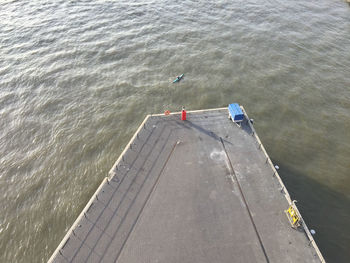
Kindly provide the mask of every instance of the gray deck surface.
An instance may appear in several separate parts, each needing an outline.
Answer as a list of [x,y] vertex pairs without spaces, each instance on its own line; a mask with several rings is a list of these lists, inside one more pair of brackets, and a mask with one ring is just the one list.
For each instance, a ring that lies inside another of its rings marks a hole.
[[257,142],[246,120],[240,128],[227,118],[227,110],[208,111],[188,113],[187,121],[181,121],[179,115],[161,116],[150,117],[120,161],[114,168],[110,180],[104,182],[87,211],[79,219],[69,237],[50,259],[54,262],[123,262],[127,263],[156,262],[320,262],[304,231],[292,229],[284,212],[288,207],[288,202],[281,191],[281,187]]

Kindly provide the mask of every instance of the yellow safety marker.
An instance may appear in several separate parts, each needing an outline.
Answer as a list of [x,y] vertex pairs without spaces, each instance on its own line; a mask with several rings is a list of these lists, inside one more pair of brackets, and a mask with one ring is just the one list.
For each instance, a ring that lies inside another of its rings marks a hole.
[[300,218],[297,212],[293,206],[295,201],[293,201],[293,202],[285,212],[287,216],[287,217],[291,224],[293,228],[296,228],[300,226]]

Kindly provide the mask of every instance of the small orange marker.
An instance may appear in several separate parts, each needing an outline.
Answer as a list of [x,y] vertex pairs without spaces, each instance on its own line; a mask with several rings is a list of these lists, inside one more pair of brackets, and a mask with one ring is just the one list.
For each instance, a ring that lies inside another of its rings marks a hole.
[[167,110],[163,113],[166,115],[170,115],[170,111],[168,110]]

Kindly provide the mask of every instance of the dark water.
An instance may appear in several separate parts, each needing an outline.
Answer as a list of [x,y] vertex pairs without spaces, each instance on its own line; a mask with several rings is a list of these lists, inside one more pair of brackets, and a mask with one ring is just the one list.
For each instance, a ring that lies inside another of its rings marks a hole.
[[[177,112],[183,104],[188,110],[219,107],[235,101],[244,105],[272,159],[281,167],[280,174],[301,210],[308,225],[317,231],[315,239],[328,262],[348,262],[350,254],[350,7],[341,0],[249,1],[215,1],[211,2],[185,1],[18,1],[0,1],[0,262],[46,262],[123,149],[146,114],[162,112],[167,109]],[[175,86],[171,82],[175,76],[182,73],[186,74],[184,81]]]

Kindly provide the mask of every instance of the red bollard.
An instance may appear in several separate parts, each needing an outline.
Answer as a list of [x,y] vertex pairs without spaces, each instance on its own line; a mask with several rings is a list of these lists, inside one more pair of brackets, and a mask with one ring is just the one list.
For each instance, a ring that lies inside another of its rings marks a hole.
[[181,116],[181,120],[184,120],[182,121],[186,120],[186,112],[184,108],[182,110]]

